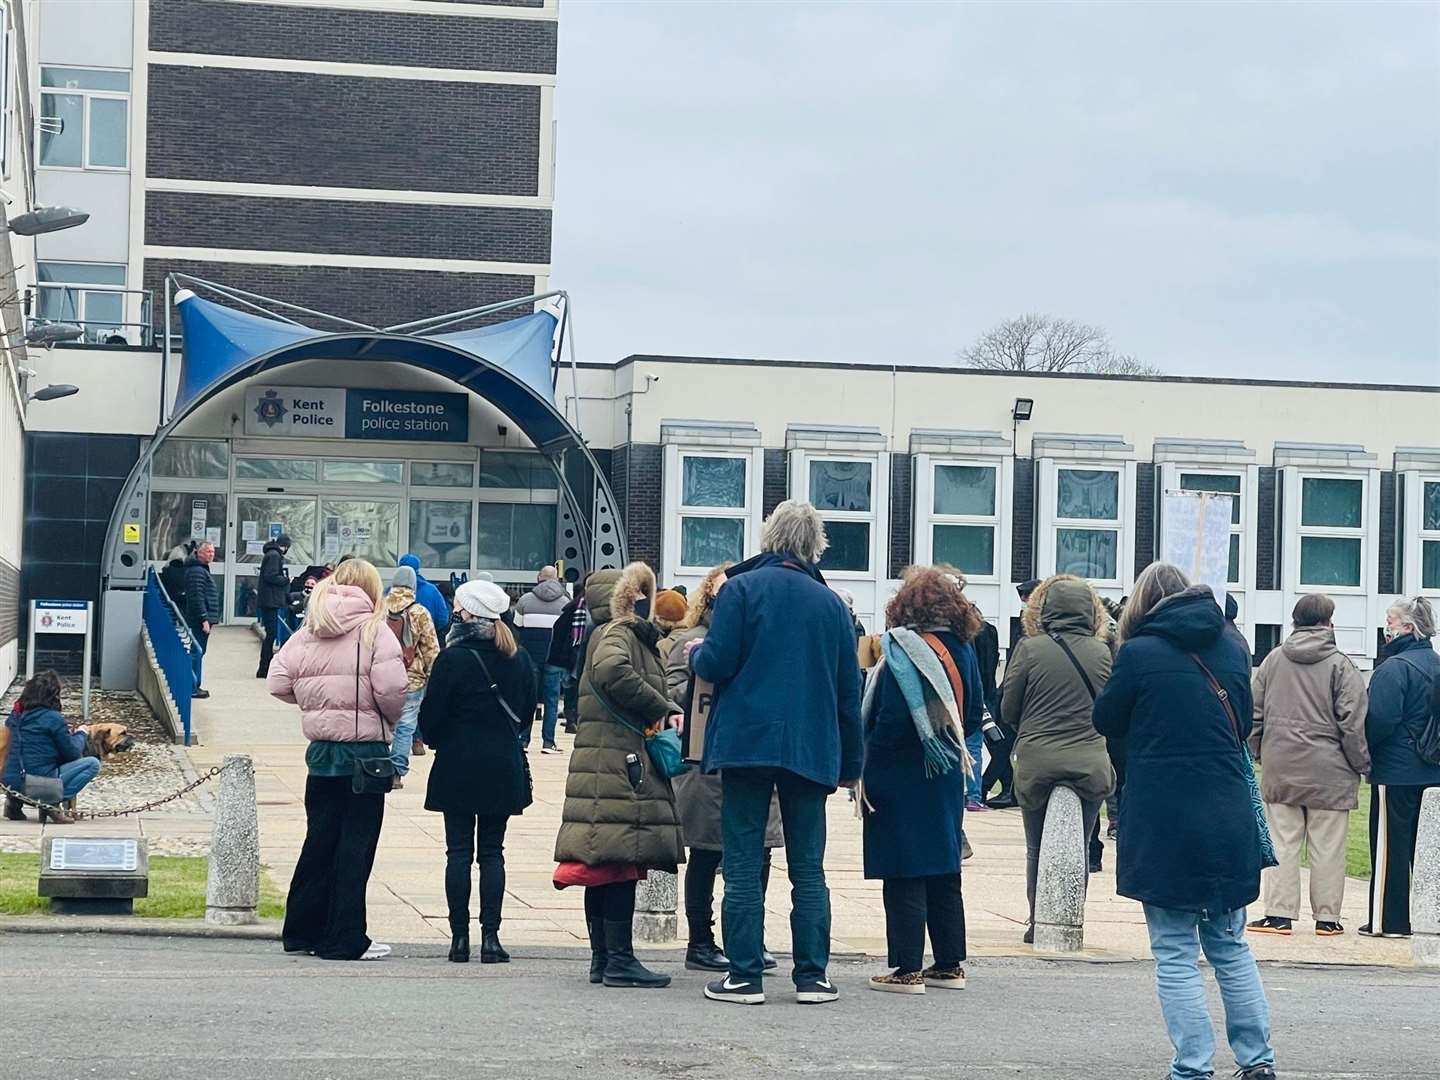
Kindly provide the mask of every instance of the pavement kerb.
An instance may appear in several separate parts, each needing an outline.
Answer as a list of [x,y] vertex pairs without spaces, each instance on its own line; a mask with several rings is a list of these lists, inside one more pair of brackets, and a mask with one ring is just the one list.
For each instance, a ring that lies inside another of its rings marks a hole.
[[209,924],[202,919],[138,918],[125,916],[49,915],[31,917],[21,916],[0,918],[0,936],[7,934],[104,934],[152,937],[173,937],[280,941],[281,922],[275,920],[266,920],[250,926],[223,926]]

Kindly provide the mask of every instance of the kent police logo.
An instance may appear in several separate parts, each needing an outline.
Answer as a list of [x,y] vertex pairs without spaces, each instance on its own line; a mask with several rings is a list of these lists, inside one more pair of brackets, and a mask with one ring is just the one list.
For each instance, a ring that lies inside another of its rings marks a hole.
[[282,424],[288,410],[276,391],[269,389],[255,407],[255,414],[260,422],[271,428]]

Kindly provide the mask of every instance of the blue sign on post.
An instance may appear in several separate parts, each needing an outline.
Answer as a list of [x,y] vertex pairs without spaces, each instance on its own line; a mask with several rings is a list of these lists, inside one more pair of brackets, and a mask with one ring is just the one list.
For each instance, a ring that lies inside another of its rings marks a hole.
[[372,389],[349,389],[346,394],[346,421],[345,434],[347,438],[400,441],[468,442],[468,395],[451,393]]

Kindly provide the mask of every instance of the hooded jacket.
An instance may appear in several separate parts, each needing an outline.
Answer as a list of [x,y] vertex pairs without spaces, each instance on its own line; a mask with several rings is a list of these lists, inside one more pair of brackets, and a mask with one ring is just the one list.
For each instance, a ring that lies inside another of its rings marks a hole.
[[[1158,602],[1118,651],[1111,676],[1094,707],[1094,726],[1107,737],[1129,736],[1118,851],[1117,890],[1120,895],[1165,908],[1218,915],[1246,906],[1260,894],[1259,834],[1240,740],[1248,737],[1253,715],[1248,648],[1225,631],[1225,619],[1209,588],[1201,584]],[[1223,688],[1234,710],[1239,739],[1222,703],[1192,655],[1199,657]]]
[[[647,565],[635,562],[622,571],[598,571],[590,577],[585,590],[586,605],[594,622],[579,687],[579,726],[570,760],[555,860],[592,866],[619,864],[672,871],[684,861],[683,841],[671,781],[657,774],[650,764],[642,732],[677,711],[667,695],[664,670],[656,646],[659,631],[636,611],[641,599],[654,599],[655,576]],[[643,770],[639,784],[632,784],[625,758],[635,754]]]
[[538,622],[534,625],[544,625],[547,629],[570,601],[564,585],[558,578],[538,582],[516,602],[514,611],[518,617],[528,617],[534,615],[549,617],[549,622]]
[[689,659],[692,671],[716,685],[716,701],[707,725],[703,766],[707,774],[738,767],[780,768],[834,791],[840,780],[859,780],[863,764],[863,736],[860,718],[860,672],[852,617],[843,600],[826,585],[817,567],[793,555],[766,553],[731,568],[716,599],[710,632]]
[[257,609],[281,609],[289,606],[289,580],[285,566],[285,551],[277,541],[271,540],[264,545],[258,578]]
[[[413,589],[402,586],[393,586],[383,600],[387,614],[386,632],[395,637],[394,627],[399,625],[398,619],[391,618],[404,615],[415,651],[412,661],[407,669],[407,693],[426,687],[440,648],[433,621],[428,611],[418,600]],[[397,637],[402,647],[402,659],[404,641]]]
[[1423,761],[1416,749],[1432,704],[1435,683],[1440,682],[1440,654],[1436,654],[1430,638],[1417,638],[1412,634],[1391,642],[1387,659],[1374,670],[1368,689],[1367,739],[1372,760],[1371,781],[1376,784],[1409,786],[1440,785],[1440,766]]
[[1098,695],[1110,677],[1109,617],[1094,590],[1080,578],[1062,574],[1046,580],[1032,592],[1021,620],[1025,633],[1007,664],[1002,693],[1002,722],[1017,734],[1013,755],[1016,797],[1024,810],[1044,810],[1053,786],[1072,787],[1083,800],[1101,800],[1114,791],[1115,775],[1105,743],[1092,722],[1094,698],[1056,638],[1068,645]]
[[1333,629],[1321,625],[1296,629],[1279,650],[1272,650],[1252,677],[1254,725],[1248,740],[1255,760],[1263,764],[1260,789],[1266,802],[1313,809],[1346,811],[1356,809],[1359,778],[1371,768],[1365,733],[1366,700],[1364,680],[1349,659],[1337,649]]
[[424,578],[421,572],[419,558],[412,553],[408,553],[400,558],[398,565],[407,566],[415,570],[417,579],[416,597],[430,614],[438,635],[443,635],[448,627],[451,619],[451,609],[437,587]]
[[302,732],[310,742],[388,742],[404,706],[407,680],[399,642],[383,625],[377,628],[372,644],[362,641],[363,629],[373,610],[370,598],[358,586],[336,585],[326,598],[339,626],[339,634],[319,632],[313,619],[308,619],[273,658],[267,679],[267,691],[281,700],[299,706],[302,716]]

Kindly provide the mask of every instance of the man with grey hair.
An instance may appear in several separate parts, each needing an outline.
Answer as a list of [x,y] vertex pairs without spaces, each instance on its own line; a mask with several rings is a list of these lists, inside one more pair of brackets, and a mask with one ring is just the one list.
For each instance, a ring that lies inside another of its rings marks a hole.
[[729,975],[705,987],[707,999],[745,1004],[763,1004],[763,893],[764,836],[773,792],[778,793],[794,904],[791,920],[796,1000],[805,1005],[833,1001],[839,994],[828,978],[831,912],[824,872],[826,798],[840,786],[855,787],[863,765],[858,654],[851,616],[843,601],[826,585],[817,564],[827,545],[823,522],[812,504],[792,499],[780,504],[765,523],[761,554],[730,568],[716,599],[710,632],[686,647],[693,672],[716,686],[705,738],[703,770],[722,776],[722,832],[726,883],[722,920]]

